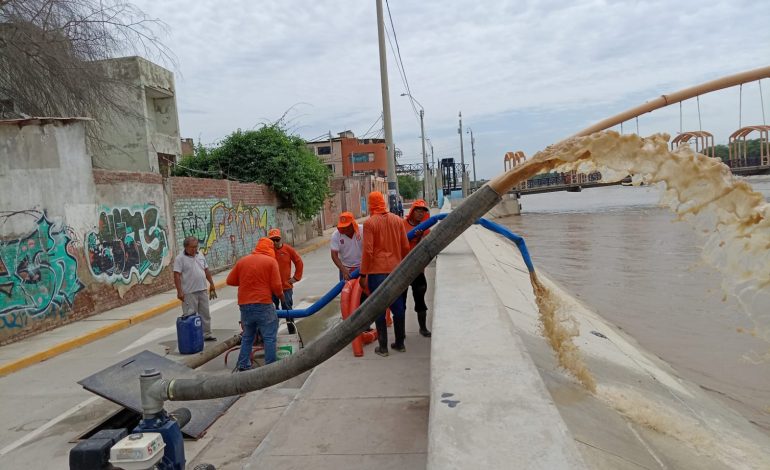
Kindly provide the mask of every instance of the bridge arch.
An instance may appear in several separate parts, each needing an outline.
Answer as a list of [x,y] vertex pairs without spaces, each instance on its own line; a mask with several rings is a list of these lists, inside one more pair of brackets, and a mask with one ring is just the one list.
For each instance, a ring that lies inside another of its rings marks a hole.
[[[737,130],[730,136],[728,145],[730,166],[765,166],[770,165],[770,126],[766,125],[756,125],[743,127]],[[748,153],[746,138],[754,132],[758,132],[759,136],[760,154],[757,162],[750,162],[754,165],[749,165],[747,151]]]
[[694,140],[695,142],[695,151],[706,155],[713,158],[716,154],[715,152],[714,137],[711,133],[704,131],[685,131],[678,134],[671,142],[671,148],[672,150],[676,148],[681,144],[688,143]]
[[505,153],[504,158],[504,170],[507,171],[520,164],[526,161],[526,157],[523,151],[509,152],[511,151]]

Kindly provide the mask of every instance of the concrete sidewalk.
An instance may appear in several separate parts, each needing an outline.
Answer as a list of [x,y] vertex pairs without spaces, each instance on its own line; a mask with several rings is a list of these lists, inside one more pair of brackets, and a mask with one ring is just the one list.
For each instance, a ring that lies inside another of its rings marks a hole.
[[[155,317],[181,305],[180,301],[176,298],[176,293],[173,289],[124,306],[81,319],[58,328],[0,347],[0,377],[4,376],[87,344],[139,323]],[[318,237],[294,248],[302,255],[306,254],[328,244],[332,233],[335,228],[325,230],[323,237]],[[213,276],[217,289],[224,286],[228,270]]]
[[[374,354],[375,343],[365,346],[365,357],[355,358],[350,347],[346,347],[331,359],[316,367],[282,417],[242,467],[248,469],[270,468],[276,470],[311,468],[318,470],[371,468],[382,469],[424,469],[427,461],[431,339],[420,336],[410,292],[407,304],[406,353],[390,350],[390,355],[384,358]],[[431,311],[433,307],[434,265],[425,268],[429,289],[425,298]],[[389,328],[389,341],[393,340],[393,330]]]

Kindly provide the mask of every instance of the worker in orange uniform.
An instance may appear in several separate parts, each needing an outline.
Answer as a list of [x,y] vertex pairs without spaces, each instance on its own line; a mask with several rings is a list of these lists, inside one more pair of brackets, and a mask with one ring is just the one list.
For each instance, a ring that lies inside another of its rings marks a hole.
[[240,351],[235,371],[245,371],[251,368],[251,351],[257,332],[261,333],[264,343],[265,365],[276,361],[276,346],[278,326],[279,322],[272,299],[276,297],[282,300],[284,296],[278,264],[276,260],[272,241],[267,238],[261,238],[252,253],[239,259],[225,281],[229,285],[238,287],[238,302],[241,314],[242,336]]
[[[294,248],[289,245],[282,242],[281,233],[279,229],[275,228],[268,231],[268,237],[274,242],[274,249],[280,272],[283,288],[284,296],[279,305],[279,298],[274,296],[273,299],[276,309],[280,308],[284,310],[293,310],[293,285],[301,280],[303,272],[303,262],[301,257]],[[287,318],[287,327],[290,334],[296,333],[296,329],[293,318]],[[292,262],[294,265],[294,274],[292,274]]]
[[[388,212],[383,194],[376,191],[368,194],[368,200],[370,217],[364,223],[363,250],[360,269],[361,277],[359,281],[362,287],[372,292],[376,290],[409,252],[409,243],[402,219],[396,215]],[[403,296],[399,295],[390,307],[394,326],[395,342],[390,345],[395,350],[405,353],[405,305]],[[376,327],[378,334],[379,346],[375,348],[375,353],[384,357],[389,355],[385,311],[376,320]]]
[[[411,282],[412,294],[418,321],[420,334],[424,337],[431,337],[431,333],[427,327],[427,306],[425,302],[425,295],[427,291],[427,280],[423,271]],[[406,232],[408,233],[421,223],[429,218],[429,208],[424,200],[419,199],[413,202],[407,217],[403,221]],[[410,241],[410,251],[421,241],[423,237],[427,236],[430,231],[430,229],[415,231],[414,237]],[[405,306],[408,289],[403,294]]]

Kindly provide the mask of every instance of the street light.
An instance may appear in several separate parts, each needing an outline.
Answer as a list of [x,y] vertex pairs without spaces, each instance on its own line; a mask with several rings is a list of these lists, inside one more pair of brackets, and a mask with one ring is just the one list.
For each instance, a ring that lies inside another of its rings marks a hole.
[[427,161],[427,157],[425,145],[424,120],[424,107],[409,93],[402,93],[401,96],[408,96],[412,102],[417,104],[420,108],[419,117],[420,115],[421,135],[422,150],[423,164],[423,197],[428,198],[428,193],[427,172],[428,168]]

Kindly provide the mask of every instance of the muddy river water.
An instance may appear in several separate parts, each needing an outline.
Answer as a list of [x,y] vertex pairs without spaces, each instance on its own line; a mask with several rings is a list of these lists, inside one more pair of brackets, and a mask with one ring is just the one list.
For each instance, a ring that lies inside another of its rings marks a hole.
[[[656,187],[634,187],[615,186],[586,190],[580,193],[558,192],[522,197],[523,215],[498,220],[525,237],[536,267],[608,321],[632,336],[646,349],[672,365],[681,375],[712,392],[770,435],[770,344],[751,335],[752,324],[736,300],[722,291],[720,274],[701,260],[700,239],[689,224],[677,221],[668,209],[658,207],[659,191]],[[770,176],[747,177],[754,189],[770,200]]]

